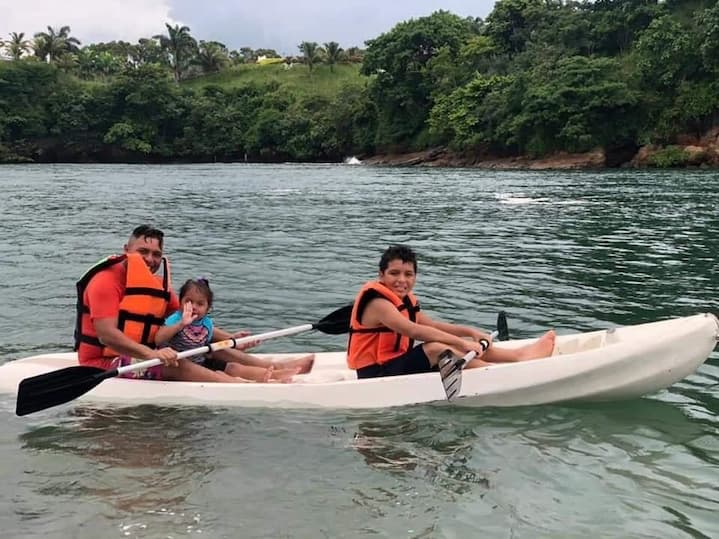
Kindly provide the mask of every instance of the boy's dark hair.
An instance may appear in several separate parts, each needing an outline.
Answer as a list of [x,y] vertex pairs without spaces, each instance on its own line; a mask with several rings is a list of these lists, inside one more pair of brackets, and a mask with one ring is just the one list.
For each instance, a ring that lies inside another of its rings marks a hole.
[[190,279],[185,282],[180,289],[179,294],[180,300],[188,291],[193,288],[206,297],[208,303],[208,307],[212,307],[214,295],[209,285],[208,279],[204,277],[199,277],[194,279]]
[[387,248],[382,255],[379,264],[379,268],[381,272],[385,271],[392,260],[398,259],[405,263],[412,263],[416,274],[417,270],[417,258],[415,253],[409,246],[396,244],[398,245],[392,245]]
[[131,236],[137,239],[142,238],[146,238],[157,239],[159,244],[160,248],[163,248],[164,238],[164,234],[161,230],[150,225],[144,224],[136,227],[132,232]]

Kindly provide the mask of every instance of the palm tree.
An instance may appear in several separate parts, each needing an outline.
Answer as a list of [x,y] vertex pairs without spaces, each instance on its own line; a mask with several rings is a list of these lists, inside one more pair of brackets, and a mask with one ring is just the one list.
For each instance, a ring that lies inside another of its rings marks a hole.
[[299,45],[299,49],[303,54],[305,62],[308,66],[310,74],[311,74],[315,63],[319,61],[322,50],[316,42],[308,42],[304,41]]
[[168,35],[157,35],[153,37],[159,41],[160,45],[167,55],[168,61],[173,70],[175,81],[178,82],[182,79],[183,72],[190,62],[191,58],[197,47],[196,41],[190,34],[190,28],[187,26],[180,26],[177,24],[173,27],[166,23]]
[[334,65],[342,58],[344,51],[337,42],[332,41],[324,44],[325,52],[325,57],[326,63],[330,65],[331,72],[335,71],[334,70]]
[[228,50],[224,44],[214,41],[200,41],[197,57],[197,63],[201,66],[203,73],[210,73],[219,71],[228,64],[229,60]]
[[62,26],[59,31],[55,31],[51,26],[47,26],[48,32],[39,32],[34,35],[35,41],[33,46],[35,51],[36,56],[49,63],[54,62],[64,55],[70,53],[78,53],[81,42],[76,38],[69,35],[71,30],[69,26]]
[[6,48],[13,60],[18,60],[22,57],[23,53],[28,53],[31,49],[31,45],[29,41],[24,39],[25,33],[12,32],[10,35],[10,41],[5,42]]

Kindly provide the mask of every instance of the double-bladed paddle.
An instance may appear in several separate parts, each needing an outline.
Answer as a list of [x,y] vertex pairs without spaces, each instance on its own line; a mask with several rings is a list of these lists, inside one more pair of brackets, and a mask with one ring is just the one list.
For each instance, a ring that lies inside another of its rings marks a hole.
[[[476,355],[476,351],[471,351],[464,356],[459,358],[455,357],[451,350],[447,349],[439,357],[438,365],[443,386],[446,394],[447,400],[451,401],[458,395],[461,389],[462,375],[462,370]],[[505,312],[501,311],[498,315],[497,324],[497,330],[491,333],[492,339],[509,340],[509,335],[508,326]],[[485,339],[480,339],[480,343],[484,351],[489,347],[489,342]]]
[[[141,370],[162,364],[161,359],[152,359],[109,370],[86,366],[74,366],[65,368],[24,379],[19,383],[16,407],[16,415],[22,416],[68,402],[86,393],[105,380],[129,372]],[[245,337],[228,339],[179,353],[177,358],[182,359],[202,354],[235,347],[239,345],[292,335],[312,330],[317,330],[327,334],[338,335],[348,332],[352,308],[351,304],[334,311],[314,324],[307,324]]]

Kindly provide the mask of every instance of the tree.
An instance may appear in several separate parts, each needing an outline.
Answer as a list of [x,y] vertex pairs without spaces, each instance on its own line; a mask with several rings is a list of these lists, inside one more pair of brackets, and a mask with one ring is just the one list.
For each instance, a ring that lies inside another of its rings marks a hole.
[[228,64],[229,60],[228,50],[224,44],[214,41],[200,41],[197,56],[197,62],[204,73],[211,73],[219,71]]
[[709,73],[719,73],[719,4],[715,4],[712,8],[704,10],[697,15],[697,21],[702,34],[700,49],[704,67]]
[[364,56],[365,51],[357,46],[349,47],[346,52],[348,61],[354,63],[362,63]]
[[537,156],[562,149],[574,152],[583,152],[599,146],[605,147],[624,144],[628,141],[636,140],[639,114],[639,96],[627,83],[617,60],[609,58],[576,56],[561,59],[554,64],[536,66],[525,78],[521,100],[521,109],[511,118],[507,119],[507,130],[521,151]]
[[300,44],[298,48],[303,54],[304,60],[308,67],[310,74],[311,74],[315,63],[320,62],[320,57],[321,49],[316,42],[307,42],[305,41]]
[[325,54],[325,59],[326,63],[330,66],[330,71],[334,72],[334,65],[342,58],[344,51],[337,42],[332,41],[324,44]]
[[58,32],[52,27],[48,25],[47,32],[39,32],[34,35],[34,48],[36,56],[46,62],[51,63],[56,62],[65,55],[78,52],[81,42],[76,38],[69,35],[71,30],[69,26],[62,26]]
[[445,47],[448,61],[455,59],[462,47],[476,31],[474,23],[445,11],[438,11],[429,16],[400,23],[389,32],[369,41],[361,70],[363,74],[371,76],[370,91],[379,111],[377,142],[381,145],[401,144],[407,146],[425,127],[426,120],[433,103],[433,78],[429,68],[430,61]]
[[658,84],[667,88],[674,87],[681,81],[685,79],[689,71],[700,64],[696,47],[689,32],[677,20],[669,16],[664,16],[651,22],[646,30],[641,33],[636,45],[637,67],[650,88]]
[[127,63],[127,59],[115,55],[108,51],[94,45],[90,45],[82,49],[77,55],[77,66],[79,74],[82,78],[88,79],[99,76],[105,78],[120,73]]
[[628,50],[636,38],[652,21],[666,11],[666,3],[655,0],[597,0],[587,4],[589,10],[588,17],[591,29],[592,39],[596,46],[597,52],[607,55],[613,55],[620,54]]
[[172,69],[176,83],[182,80],[184,72],[189,65],[191,59],[197,49],[197,45],[196,41],[190,34],[190,28],[187,26],[180,26],[177,24],[173,27],[166,23],[168,35],[157,35],[153,37],[159,41],[160,45],[167,56],[168,63]]
[[132,46],[130,50],[131,63],[136,67],[152,64],[162,64],[167,59],[164,55],[162,47],[154,39],[140,38],[137,44]]
[[474,149],[500,149],[506,145],[496,130],[506,118],[511,116],[512,111],[507,110],[507,92],[515,82],[512,76],[495,76],[487,77],[477,73],[470,82],[449,94],[440,95],[428,119],[431,134],[439,144],[449,144],[457,150]]
[[535,19],[543,12],[543,0],[499,0],[486,20],[484,31],[501,50],[512,55],[524,50],[529,39]]

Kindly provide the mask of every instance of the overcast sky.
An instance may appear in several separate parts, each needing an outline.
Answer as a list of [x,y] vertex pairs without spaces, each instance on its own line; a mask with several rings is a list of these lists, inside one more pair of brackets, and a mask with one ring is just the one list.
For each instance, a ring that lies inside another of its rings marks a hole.
[[283,54],[295,54],[301,41],[339,42],[342,47],[363,46],[365,41],[391,29],[397,22],[428,15],[441,8],[461,16],[486,17],[494,6],[494,0],[272,0],[257,1],[225,0],[67,0],[0,0],[0,39],[7,39],[9,32],[23,32],[30,37],[50,25],[56,28],[65,25],[71,26],[72,34],[84,44],[102,41],[123,40],[135,43],[139,37],[148,37],[165,31],[164,22],[185,24],[190,27],[192,35],[198,39],[221,41],[233,50],[247,45],[253,48],[273,48]]

